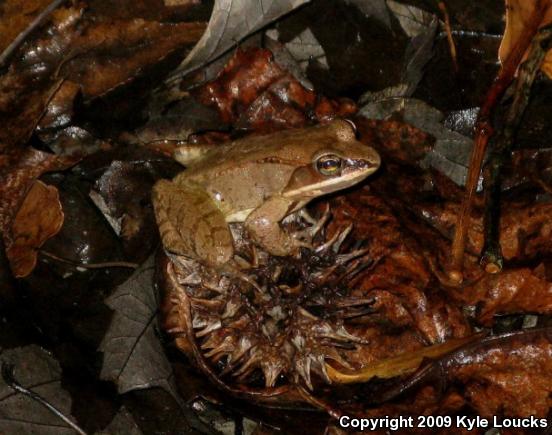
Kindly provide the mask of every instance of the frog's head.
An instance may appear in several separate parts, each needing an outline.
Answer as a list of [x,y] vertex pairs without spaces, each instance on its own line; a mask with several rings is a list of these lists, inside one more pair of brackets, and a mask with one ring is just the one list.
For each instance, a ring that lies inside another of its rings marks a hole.
[[355,133],[355,127],[353,123],[345,120],[337,120],[325,126],[318,127],[321,131],[320,140],[305,144],[303,150],[306,154],[305,164],[296,169],[284,191],[283,196],[294,199],[303,200],[320,196],[347,188],[360,182],[373,173],[379,168],[381,161],[379,154],[371,147],[356,140]]

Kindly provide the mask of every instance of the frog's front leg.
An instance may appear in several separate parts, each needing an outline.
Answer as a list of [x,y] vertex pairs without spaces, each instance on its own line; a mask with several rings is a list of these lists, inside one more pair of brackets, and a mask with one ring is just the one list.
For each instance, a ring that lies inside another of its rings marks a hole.
[[280,223],[289,213],[293,208],[295,204],[294,202],[282,197],[272,197],[267,200],[260,206],[251,212],[245,222],[245,226],[250,235],[264,250],[273,255],[280,256],[284,256],[292,254],[299,246],[303,246],[304,244],[282,229]]
[[168,251],[199,260],[210,266],[222,266],[232,258],[234,252],[232,235],[223,215],[209,195],[204,191],[192,185],[182,185],[166,180],[160,180],[153,187],[152,196],[155,214],[163,245]]

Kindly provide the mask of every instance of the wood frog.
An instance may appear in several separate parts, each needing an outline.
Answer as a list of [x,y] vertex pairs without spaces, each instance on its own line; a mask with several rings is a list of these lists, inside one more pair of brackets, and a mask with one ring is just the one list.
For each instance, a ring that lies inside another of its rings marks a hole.
[[199,261],[208,266],[223,267],[232,259],[234,252],[233,238],[228,224],[234,222],[243,223],[252,240],[268,253],[279,257],[295,253],[302,242],[280,227],[280,222],[289,215],[300,210],[312,199],[346,188],[358,183],[377,170],[380,164],[380,157],[374,149],[355,140],[354,124],[344,120],[337,120],[328,124],[300,129],[287,130],[267,135],[251,136],[204,150],[200,148],[199,156],[189,154],[187,147],[176,151],[175,158],[187,168],[172,180],[161,180],[153,187],[153,204],[163,244],[167,251]]

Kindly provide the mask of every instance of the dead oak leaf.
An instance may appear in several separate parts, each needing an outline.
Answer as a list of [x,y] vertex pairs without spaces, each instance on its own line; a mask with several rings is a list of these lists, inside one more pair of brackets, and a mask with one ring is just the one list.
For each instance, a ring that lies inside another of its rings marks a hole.
[[29,191],[16,215],[12,228],[12,234],[13,242],[6,248],[6,253],[15,277],[20,278],[29,275],[36,265],[38,250],[46,240],[58,233],[63,223],[64,217],[57,189],[53,186],[47,185],[37,179]]
[[[533,1],[521,0],[505,0],[506,10],[506,26],[504,34],[499,50],[499,59],[503,62],[512,50],[525,29],[529,25],[532,16],[539,7],[544,11],[539,28],[552,23],[552,0],[537,0]],[[541,67],[542,71],[552,78],[552,50],[549,50],[545,58]]]

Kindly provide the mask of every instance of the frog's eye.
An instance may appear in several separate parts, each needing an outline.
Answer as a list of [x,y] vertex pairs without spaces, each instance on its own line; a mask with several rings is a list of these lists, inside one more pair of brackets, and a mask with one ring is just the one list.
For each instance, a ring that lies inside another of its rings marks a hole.
[[340,173],[342,164],[342,160],[339,156],[331,154],[327,154],[319,157],[316,163],[316,167],[319,172],[323,175],[328,176],[338,175]]

